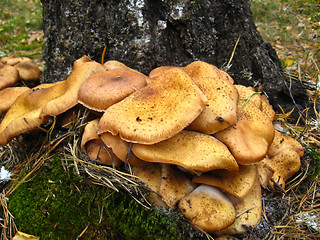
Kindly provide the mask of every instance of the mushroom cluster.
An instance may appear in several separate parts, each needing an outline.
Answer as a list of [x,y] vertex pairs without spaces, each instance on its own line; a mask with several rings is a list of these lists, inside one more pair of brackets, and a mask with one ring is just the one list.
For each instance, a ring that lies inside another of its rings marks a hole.
[[96,113],[96,117],[85,126],[81,142],[81,150],[92,159],[117,167],[125,163],[131,165],[133,173],[152,190],[148,199],[155,205],[161,207],[178,208],[195,228],[221,235],[243,233],[250,227],[254,228],[260,221],[262,211],[261,194],[261,186],[273,188],[275,183],[285,188],[285,181],[300,169],[300,159],[304,151],[302,146],[294,139],[275,130],[273,126],[275,113],[265,96],[253,88],[234,84],[233,79],[225,72],[210,64],[200,61],[195,61],[184,67],[163,66],[155,69],[147,76],[116,61],[109,61],[101,65],[84,56],[74,63],[72,72],[66,80],[50,84],[43,84],[23,91],[8,110],[0,125],[0,145],[4,146],[14,137],[26,131],[35,129],[52,117],[60,115],[77,105],[87,108]]

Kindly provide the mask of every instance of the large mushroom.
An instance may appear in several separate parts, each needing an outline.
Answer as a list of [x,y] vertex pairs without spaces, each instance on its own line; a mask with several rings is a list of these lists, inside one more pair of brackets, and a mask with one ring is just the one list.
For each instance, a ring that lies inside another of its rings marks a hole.
[[99,129],[100,134],[107,131],[115,135],[118,134],[122,139],[126,141],[144,144],[153,144],[171,137],[179,132],[191,123],[201,112],[204,108],[207,102],[207,98],[194,83],[188,75],[183,70],[177,69],[173,69],[160,76],[154,81],[145,87],[136,91],[120,102],[109,107],[102,116]]
[[137,144],[133,144],[132,150],[136,156],[146,161],[153,162],[157,162],[171,164],[180,166],[188,170],[203,171],[210,171],[216,169],[226,169],[230,171],[238,171],[238,165],[226,146],[215,138],[209,135],[196,132],[183,130],[171,138],[152,145]]

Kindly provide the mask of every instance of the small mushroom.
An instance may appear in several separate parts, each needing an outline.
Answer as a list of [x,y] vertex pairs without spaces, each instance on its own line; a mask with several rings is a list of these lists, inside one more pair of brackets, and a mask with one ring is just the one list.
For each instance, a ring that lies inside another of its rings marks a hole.
[[27,57],[4,57],[2,58],[1,58],[0,62],[4,64],[13,66],[19,63],[26,62],[32,62],[32,59],[31,59]]
[[18,82],[19,78],[19,74],[17,70],[12,66],[8,65],[4,65],[3,67],[0,67],[0,90],[4,89],[4,88],[12,86]]
[[153,144],[162,141],[171,137],[179,132],[192,122],[201,112],[204,108],[207,102],[207,98],[193,82],[189,76],[183,71],[179,69],[172,69],[145,87],[136,91],[120,102],[113,105],[106,110],[102,117],[100,122],[99,133],[110,132],[114,135],[118,134],[124,140],[129,142],[145,144]]
[[[266,160],[271,166],[274,170],[274,173],[272,177],[273,180],[285,189],[285,181],[292,177],[295,173],[299,171],[301,165],[300,156],[296,151],[290,148],[286,148],[273,157],[268,160]],[[270,181],[269,186],[273,187],[273,182]]]
[[232,176],[226,175],[228,176],[218,176],[211,173],[206,173],[199,176],[194,177],[192,181],[195,183],[200,183],[208,185],[217,187],[221,189],[231,195],[240,199],[245,198],[252,190],[256,181],[258,176],[257,174],[257,170],[255,165],[239,165],[239,171]]
[[211,186],[205,185],[199,185],[195,190],[185,197],[180,200],[179,204],[179,208],[183,215],[188,219],[194,224],[196,229],[199,228],[204,231],[209,232],[214,232],[225,228],[229,226],[234,222],[236,218],[236,214],[235,209],[231,201],[217,188]]
[[231,201],[232,201],[236,211],[237,216],[235,222],[231,225],[215,233],[219,234],[241,234],[247,232],[247,229],[254,229],[259,223],[261,219],[262,213],[262,200],[261,189],[259,181],[255,181],[253,189],[245,198],[241,200],[231,197]]
[[275,170],[272,166],[268,157],[266,156],[263,160],[257,163],[256,163],[259,180],[260,183],[263,188],[267,188],[275,171]]
[[23,81],[39,81],[42,71],[36,65],[31,62],[22,62],[15,65],[15,67],[19,73],[19,79]]
[[297,152],[301,158],[304,154],[304,149],[300,143],[290,136],[279,132],[280,131],[275,130],[275,135],[273,141],[270,146],[267,153],[268,157],[271,158],[275,156],[280,152],[285,149],[290,148]]
[[114,104],[120,101],[132,93],[136,90],[142,88],[147,84],[145,79],[142,75],[137,73],[133,71],[122,69],[115,69],[101,73],[94,74],[85,81],[82,84],[79,91],[79,103],[90,109],[97,111],[105,111],[109,107]]
[[178,165],[188,170],[205,171],[210,171],[216,169],[226,169],[232,171],[238,171],[238,166],[234,158],[225,145],[213,137],[209,135],[201,133],[183,130],[171,138],[152,145],[134,144],[133,143],[132,150],[136,156],[146,161],[153,162],[157,162]]

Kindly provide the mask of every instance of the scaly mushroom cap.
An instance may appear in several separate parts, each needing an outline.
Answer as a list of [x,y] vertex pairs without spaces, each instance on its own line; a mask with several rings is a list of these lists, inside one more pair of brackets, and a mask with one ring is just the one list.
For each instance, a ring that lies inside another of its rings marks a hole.
[[97,111],[105,111],[109,107],[114,104],[120,101],[129,95],[136,90],[142,88],[147,84],[145,79],[142,75],[130,70],[120,69],[114,69],[112,70],[95,74],[88,78],[81,86],[79,92],[79,103],[90,109]]
[[[273,169],[274,169],[274,173],[272,177],[273,180],[284,188],[285,188],[285,181],[292,177],[295,173],[299,171],[301,164],[300,157],[298,153],[292,149],[290,148],[286,148],[273,157],[268,160],[267,160],[270,164]],[[270,186],[272,187],[274,183],[270,182]]]
[[226,128],[236,123],[237,119],[237,112],[238,94],[237,90],[231,83],[220,78],[202,77],[192,77],[192,79],[200,89],[208,98],[208,103],[206,107],[202,112],[188,127],[188,129],[198,131],[209,134],[213,134]]
[[225,145],[211,136],[201,133],[183,130],[171,138],[152,145],[134,144],[133,143],[132,150],[136,156],[146,161],[153,162],[157,162],[177,165],[189,170],[206,171],[210,171],[216,169],[226,169],[232,171],[238,171],[238,166],[234,158]]
[[[239,164],[251,164],[262,160],[266,155],[269,145],[272,143],[275,133],[273,125],[269,117],[256,106],[261,106],[261,99],[259,95],[252,95],[251,93],[249,102],[239,101],[237,109],[237,114],[238,118],[235,125],[216,133],[214,136],[228,146],[228,147]],[[243,94],[239,93],[239,99],[243,98]],[[242,88],[236,87],[240,93]],[[254,99],[258,96],[257,100]]]
[[12,86],[18,82],[19,78],[19,74],[16,68],[12,66],[8,65],[4,65],[4,66],[0,68],[0,90],[4,89],[4,88]]
[[234,222],[236,218],[236,214],[235,209],[231,201],[218,189],[214,187],[206,185],[201,185],[192,192],[184,198],[180,200],[179,204],[179,208],[183,215],[193,223],[197,227],[207,232],[212,232],[220,230],[225,228],[229,226]]
[[41,115],[42,107],[50,100],[55,97],[55,92],[51,91],[51,87],[62,84],[61,82],[56,82],[58,83],[40,85],[32,89],[26,91],[19,96],[8,111],[2,121],[0,125],[0,145],[4,146],[14,137],[26,131],[34,129],[38,127],[42,123],[46,122],[47,118]]
[[241,199],[245,198],[251,191],[258,177],[257,170],[255,165],[239,165],[239,172],[234,174],[233,176],[217,176],[211,173],[206,173],[199,176],[194,177],[192,181],[195,183],[200,183],[208,185],[217,187],[228,193],[233,196]]
[[256,92],[254,88],[241,85],[234,85],[237,90],[239,95],[239,99],[238,106],[239,108],[243,108],[247,105],[249,105],[251,107],[255,107],[261,110],[262,106],[262,100],[261,95],[257,92]]
[[19,79],[23,81],[37,81],[39,80],[42,73],[42,71],[34,64],[30,62],[22,62],[15,65],[15,67],[19,73]]
[[232,84],[234,83],[233,79],[230,76],[230,75],[223,71],[218,69],[217,67],[211,64],[201,61],[194,61],[185,67],[184,70],[186,72],[193,78],[211,78],[220,79],[224,81],[226,81]]
[[297,152],[301,158],[304,154],[304,150],[301,144],[293,138],[288,135],[278,132],[280,131],[275,130],[275,136],[272,143],[269,148],[267,154],[269,158],[271,158],[278,154],[280,152],[285,149],[290,148]]
[[116,166],[120,166],[121,162],[116,155],[112,152],[111,148],[105,146],[103,142],[100,138],[98,134],[97,135],[99,119],[96,119],[89,122],[88,122],[84,129],[81,142],[81,149],[86,155],[92,159],[98,160],[99,162],[110,165],[113,164]]
[[162,164],[161,177],[161,183],[159,189],[159,193],[162,197],[163,201],[170,207],[174,209],[176,205],[179,201],[181,199],[189,194],[195,189],[196,185],[192,183],[190,179],[180,171],[176,169],[174,169],[171,165],[167,164]]
[[226,228],[219,231],[215,233],[220,234],[239,234],[247,232],[248,229],[254,229],[259,223],[261,219],[262,213],[262,203],[261,188],[259,182],[260,181],[256,181],[252,190],[249,195],[247,195],[244,199],[240,200],[235,198],[231,198],[236,211],[236,215],[240,214],[236,219],[234,223]]
[[269,101],[265,95],[262,95],[261,98],[262,102],[261,100],[261,111],[265,113],[270,119],[273,122],[275,119],[276,114],[274,110],[273,109],[273,108],[269,102]]
[[100,134],[107,131],[114,135],[119,134],[123,140],[130,142],[145,144],[153,144],[171,137],[179,132],[192,122],[201,112],[204,108],[207,102],[207,98],[193,82],[189,76],[181,70],[177,69],[172,69],[164,75],[159,76],[157,80],[142,88],[136,91],[120,102],[109,107],[101,118],[99,130]]
[[[110,147],[116,156],[123,162],[127,161],[126,160],[129,149],[130,143],[127,142],[122,140],[119,136],[120,135],[113,135],[109,132],[105,132],[100,135],[100,137],[106,146]],[[135,156],[133,152],[130,152],[129,156],[128,163],[133,166],[141,166],[146,165],[151,163],[142,160]]]
[[27,87],[9,87],[0,91],[0,97],[1,101],[0,108],[0,115],[8,111],[13,104],[14,102],[21,94],[30,89]]
[[105,71],[105,67],[103,65],[93,61],[86,56],[82,57],[74,62],[72,72],[69,76],[63,83],[56,86],[52,87],[52,91],[56,92],[55,98],[51,99],[43,106],[42,113],[43,116],[56,116],[65,111],[75,106],[78,102],[78,93],[81,85],[87,78],[96,73],[103,72]]
[[11,65],[11,66],[15,65],[19,63],[26,62],[32,62],[32,59],[31,59],[27,57],[4,57],[2,58],[1,58],[0,62],[7,65]]

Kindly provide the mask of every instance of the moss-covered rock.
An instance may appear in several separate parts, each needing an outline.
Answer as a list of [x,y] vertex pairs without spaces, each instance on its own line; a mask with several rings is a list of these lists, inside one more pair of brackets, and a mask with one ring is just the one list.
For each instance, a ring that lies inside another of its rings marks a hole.
[[36,174],[18,187],[9,197],[8,203],[10,211],[15,218],[15,222],[19,230],[41,237],[42,240],[49,239],[75,239],[85,230],[81,239],[201,239],[201,235],[190,227],[188,223],[180,217],[179,213],[172,211],[166,211],[154,208],[150,210],[143,207],[126,192],[115,192],[104,187],[95,185],[74,173],[74,168],[65,171],[59,159],[51,160]]

